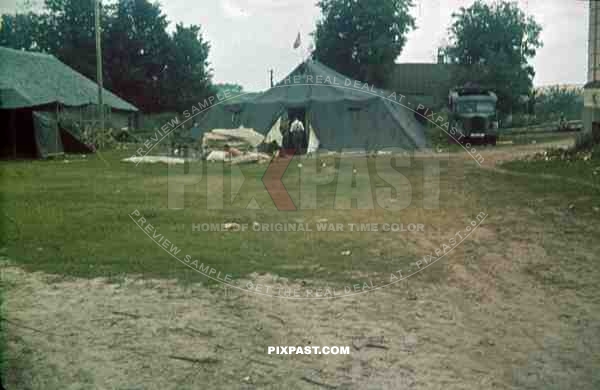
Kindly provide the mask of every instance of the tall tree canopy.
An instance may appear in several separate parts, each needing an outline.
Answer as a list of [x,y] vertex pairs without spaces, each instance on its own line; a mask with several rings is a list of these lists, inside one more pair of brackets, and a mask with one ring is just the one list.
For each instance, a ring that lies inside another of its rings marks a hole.
[[[102,6],[102,31],[105,86],[136,105],[145,111],[178,110],[187,108],[191,102],[202,99],[212,92],[210,71],[208,61],[209,45],[202,37],[199,26],[177,25],[173,34],[167,31],[169,24],[158,3],[153,3],[148,0],[119,0]],[[52,54],[68,65],[95,81],[96,71],[94,13],[94,2],[78,0],[45,0],[43,10],[38,13],[30,12],[13,15],[2,15],[2,27],[0,31],[0,45],[17,49],[40,51]]]
[[172,43],[169,48],[167,69],[165,73],[165,79],[169,86],[168,101],[175,107],[189,107],[208,95],[213,94],[215,89],[211,84],[211,78],[209,64],[207,60],[210,48],[209,43],[203,39],[200,26],[193,26],[186,27],[182,24],[177,24],[176,29],[171,38]]
[[0,16],[0,46],[29,50],[34,50],[38,49],[36,38],[39,34],[37,30],[40,27],[39,16],[31,12],[27,13],[12,15],[5,14]]
[[456,84],[462,84],[469,81],[494,89],[499,98],[499,109],[506,113],[523,108],[521,97],[529,95],[533,85],[534,69],[528,62],[536,55],[536,50],[542,46],[540,35],[542,28],[533,17],[525,15],[517,3],[504,1],[491,4],[478,0],[470,8],[461,8],[459,12],[453,14],[454,21],[450,29],[451,42],[445,51],[451,62],[464,65],[454,76]]
[[158,4],[153,4],[145,0],[120,0],[115,6],[113,12],[110,12],[111,18],[110,24],[106,30],[107,37],[103,51],[110,85],[125,96],[136,96],[136,102],[147,111],[158,111],[161,107],[161,89],[163,85],[164,75],[168,62],[167,54],[171,43],[169,35],[166,31],[168,23]]
[[314,58],[350,77],[379,85],[383,85],[390,70],[406,43],[406,35],[410,30],[415,28],[415,22],[409,11],[413,5],[412,0],[322,0],[317,3],[322,13],[322,19],[318,21],[314,34],[315,44]]

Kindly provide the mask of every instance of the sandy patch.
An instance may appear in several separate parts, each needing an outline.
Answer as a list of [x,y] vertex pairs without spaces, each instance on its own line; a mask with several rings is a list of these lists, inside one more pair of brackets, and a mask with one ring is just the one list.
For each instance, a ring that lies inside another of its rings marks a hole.
[[[144,280],[134,277],[89,280],[59,277],[40,273],[28,273],[17,267],[4,264],[1,278],[8,288],[5,307],[9,340],[9,388],[54,389],[231,389],[280,389],[344,388],[349,389],[451,389],[512,388],[513,370],[527,363],[530,352],[543,349],[545,337],[558,334],[558,307],[542,307],[539,302],[548,300],[542,291],[524,283],[518,287],[520,294],[507,296],[495,286],[515,273],[515,264],[508,256],[494,253],[484,257],[476,269],[470,270],[450,262],[447,280],[434,284],[409,280],[382,291],[351,298],[321,301],[292,301],[252,295],[220,287],[184,286],[172,280]],[[351,355],[267,355],[267,347],[280,345],[351,346]],[[274,275],[252,275],[254,283],[273,281]],[[513,256],[529,256],[520,245],[516,244]]]

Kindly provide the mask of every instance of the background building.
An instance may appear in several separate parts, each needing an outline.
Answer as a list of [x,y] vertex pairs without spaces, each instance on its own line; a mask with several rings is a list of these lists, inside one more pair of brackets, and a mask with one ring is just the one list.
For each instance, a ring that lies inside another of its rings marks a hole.
[[584,131],[593,133],[596,140],[600,141],[600,2],[596,1],[589,1],[589,24],[588,57],[588,81],[584,88],[584,106],[583,119]]
[[452,70],[455,65],[440,63],[402,63],[395,65],[393,73],[389,77],[386,88],[390,90],[406,96],[408,101],[415,103],[419,103],[432,108],[438,109],[447,105],[449,91],[454,87],[451,82],[452,74]]

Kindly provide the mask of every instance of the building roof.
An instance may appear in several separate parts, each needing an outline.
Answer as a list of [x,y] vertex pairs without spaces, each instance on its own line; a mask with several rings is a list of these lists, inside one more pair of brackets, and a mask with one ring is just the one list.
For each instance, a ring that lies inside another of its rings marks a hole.
[[[66,65],[53,56],[46,54],[21,51],[0,47],[0,109],[13,109],[40,106],[57,103],[67,106],[81,106],[98,103],[98,91],[97,84]],[[104,94],[104,104],[114,109],[126,111],[139,111],[136,107],[105,89]]]
[[442,91],[447,94],[450,87],[452,69],[457,66],[450,64],[428,63],[402,63],[395,65],[394,70],[389,79],[389,87],[405,95],[427,95],[434,96],[438,94]]

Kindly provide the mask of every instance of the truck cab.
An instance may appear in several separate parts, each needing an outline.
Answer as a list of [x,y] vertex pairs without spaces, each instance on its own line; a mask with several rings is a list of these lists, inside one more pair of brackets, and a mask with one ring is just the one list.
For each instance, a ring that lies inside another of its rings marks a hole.
[[459,143],[484,144],[496,145],[498,129],[497,114],[496,108],[497,100],[497,96],[491,91],[475,86],[465,86],[451,91],[449,96],[450,124],[460,130],[464,137],[457,136],[450,138],[449,142],[455,142],[460,138]]

